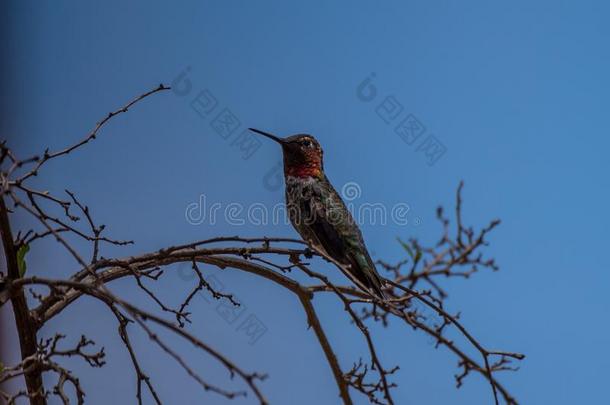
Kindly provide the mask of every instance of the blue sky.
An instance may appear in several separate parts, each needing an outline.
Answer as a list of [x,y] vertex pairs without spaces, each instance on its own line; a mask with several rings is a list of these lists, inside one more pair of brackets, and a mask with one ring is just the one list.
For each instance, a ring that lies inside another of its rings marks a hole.
[[[22,156],[67,145],[81,138],[110,110],[161,82],[169,84],[186,69],[193,88],[185,97],[169,92],[152,97],[109,124],[95,142],[73,155],[49,165],[35,183],[57,193],[68,187],[88,203],[112,236],[136,240],[136,245],[106,254],[135,254],[174,244],[218,235],[297,236],[288,224],[235,226],[224,221],[194,225],[185,220],[185,208],[205,194],[209,202],[275,205],[283,200],[282,191],[265,188],[264,177],[280,159],[278,147],[266,141],[247,160],[234,142],[237,133],[224,140],[213,127],[214,114],[201,118],[189,104],[200,91],[208,91],[218,103],[216,112],[226,108],[239,120],[240,130],[250,125],[282,135],[304,132],[314,134],[325,148],[325,170],[337,189],[349,181],[360,185],[360,202],[408,203],[410,224],[363,224],[362,230],[373,256],[393,262],[403,257],[395,237],[435,241],[440,231],[433,214],[438,203],[451,209],[457,184],[464,179],[465,221],[478,227],[497,217],[504,222],[490,237],[489,254],[497,259],[502,271],[448,283],[450,309],[462,311],[462,321],[488,346],[527,353],[519,372],[502,375],[502,380],[524,404],[599,403],[604,396],[610,357],[607,317],[610,308],[608,242],[610,187],[607,158],[610,51],[609,5],[603,1],[429,2],[267,2],[205,1],[175,4],[142,2],[11,2],[1,14],[3,64],[0,132]],[[282,290],[247,275],[206,269],[246,303],[247,312],[258,316],[269,330],[254,346],[216,313],[215,305],[199,299],[191,329],[250,368],[271,374],[262,387],[273,403],[336,404],[336,387],[298,303]],[[470,378],[459,391],[454,388],[455,359],[443,349],[435,350],[419,334],[395,328],[385,331],[375,329],[385,364],[401,364],[395,396],[399,404],[483,404],[491,401],[489,387],[479,378]],[[98,304],[83,301],[49,325],[46,334],[60,329],[76,337],[84,330],[107,348],[109,364],[103,370],[91,370],[75,362],[92,404],[133,398],[134,383],[127,355],[118,343],[113,321]],[[227,402],[206,394],[142,335],[135,342],[163,398],[174,403]],[[375,109],[389,96],[403,107],[397,121],[411,113],[447,150],[434,165],[429,166],[424,153],[395,134],[395,121],[386,124]],[[322,316],[345,367],[367,352],[336,303],[321,299]],[[74,264],[47,244],[29,253],[31,272],[60,278],[74,270]],[[158,287],[169,300],[178,300],[191,284],[175,271]],[[227,377],[204,357],[191,355],[192,364],[219,382]],[[357,87],[373,73],[377,97],[369,103],[359,99]],[[128,283],[117,283],[116,291],[129,295],[134,287]]]

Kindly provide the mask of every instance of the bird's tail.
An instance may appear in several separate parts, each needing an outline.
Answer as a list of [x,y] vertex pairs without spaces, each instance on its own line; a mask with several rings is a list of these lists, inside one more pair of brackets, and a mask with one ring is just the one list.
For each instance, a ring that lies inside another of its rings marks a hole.
[[383,291],[382,286],[385,284],[381,278],[376,272],[374,268],[371,273],[372,273],[372,277],[366,277],[370,280],[369,284],[369,288],[373,294],[379,299],[384,300],[388,298],[386,293]]
[[350,262],[347,276],[361,289],[370,293],[381,300],[385,300],[387,296],[381,287],[385,284],[382,279],[378,274],[372,261],[366,260],[366,262],[359,262],[357,257],[349,257]]

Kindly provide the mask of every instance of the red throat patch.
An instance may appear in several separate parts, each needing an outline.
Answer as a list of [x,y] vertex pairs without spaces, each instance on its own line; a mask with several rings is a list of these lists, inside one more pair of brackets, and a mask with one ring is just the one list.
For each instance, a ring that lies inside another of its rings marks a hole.
[[312,177],[319,177],[322,172],[320,164],[317,162],[310,162],[305,164],[295,165],[285,167],[285,175],[288,176],[301,178]]

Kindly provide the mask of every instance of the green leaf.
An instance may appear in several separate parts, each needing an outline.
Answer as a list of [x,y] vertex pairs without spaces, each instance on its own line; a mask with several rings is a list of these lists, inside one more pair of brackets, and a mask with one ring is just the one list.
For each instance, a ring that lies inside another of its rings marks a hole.
[[417,264],[420,260],[422,256],[422,252],[419,250],[418,249],[414,260],[415,264]]
[[21,245],[17,252],[17,259],[20,277],[23,277],[25,275],[27,268],[26,262],[25,260],[25,256],[30,249],[29,245],[25,244],[27,245]]
[[409,255],[416,265],[419,262],[422,256],[422,252],[418,249],[416,248],[417,250],[414,254],[413,249],[413,248],[399,238],[397,238],[398,242],[400,243],[403,248]]
[[406,243],[399,238],[397,238],[398,241],[401,245],[405,251],[407,251],[412,260],[415,256],[411,247]]

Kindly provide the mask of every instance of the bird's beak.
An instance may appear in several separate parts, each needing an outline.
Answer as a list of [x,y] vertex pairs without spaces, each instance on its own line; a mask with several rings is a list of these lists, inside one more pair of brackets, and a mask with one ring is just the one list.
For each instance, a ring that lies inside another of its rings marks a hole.
[[283,145],[286,143],[284,140],[276,136],[269,133],[252,128],[249,128],[250,131],[257,133],[271,139],[280,144]]

